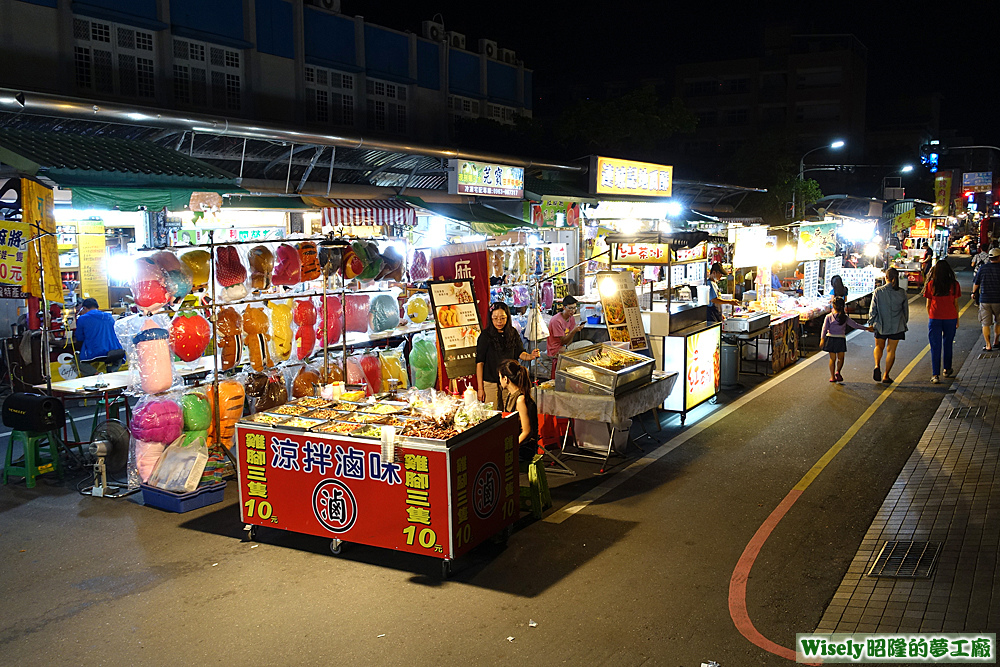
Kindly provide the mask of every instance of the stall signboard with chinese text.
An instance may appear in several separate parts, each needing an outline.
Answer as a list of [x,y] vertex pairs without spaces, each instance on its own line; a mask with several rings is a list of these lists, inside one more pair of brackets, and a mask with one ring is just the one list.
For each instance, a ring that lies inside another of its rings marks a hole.
[[408,447],[400,462],[383,458],[379,440],[346,439],[306,432],[298,433],[238,425],[237,432],[241,512],[244,523],[271,526],[291,531],[440,557],[449,551],[449,521],[447,452]]
[[963,192],[987,192],[992,190],[992,172],[969,172],[963,173],[962,184]]
[[580,203],[551,200],[538,203],[525,202],[526,212],[533,225],[540,227],[555,227],[560,226],[574,227],[579,225],[580,211]]
[[930,227],[930,219],[926,218],[917,218],[914,223],[910,228],[909,235],[912,238],[928,238]]
[[24,279],[22,285],[23,291],[38,297],[42,296],[41,276],[39,272],[39,256],[44,274],[44,293],[47,300],[62,303],[64,299],[58,254],[57,232],[54,214],[54,195],[52,189],[27,178],[21,178],[22,204],[22,222],[27,225],[29,238],[34,240],[29,241],[23,272]]
[[685,378],[685,409],[689,410],[718,393],[721,381],[721,326],[714,326],[696,334],[686,337],[686,367],[687,374]]
[[445,368],[448,378],[452,380],[471,375],[476,374],[476,348],[481,329],[471,279],[458,281],[434,281],[429,283],[429,292]]
[[635,243],[612,243],[614,263],[639,265],[644,264],[659,265],[668,263],[670,248],[668,244]]
[[895,234],[913,225],[916,219],[916,208],[914,207],[900,214],[893,219],[891,228],[891,232]]
[[807,298],[814,298],[819,296],[819,260],[804,261],[803,272],[803,276],[802,284],[803,296]]
[[519,167],[454,159],[449,161],[449,194],[488,196],[522,199],[524,194],[524,169]]
[[78,224],[80,232],[78,239],[80,275],[81,282],[80,289],[84,297],[91,297],[97,300],[100,308],[109,309],[108,288],[108,281],[106,261],[106,246],[105,227],[102,221],[83,221]]
[[28,226],[22,222],[0,220],[0,298],[25,298],[22,288],[24,265],[27,252]]
[[594,194],[607,194],[666,197],[672,196],[672,184],[673,166],[647,163],[595,156],[591,160],[591,172],[590,191]]
[[935,214],[944,215],[948,214],[948,209],[951,199],[951,194],[953,178],[953,172],[949,171],[939,171],[935,177],[935,205],[933,210]]
[[836,237],[837,223],[832,223],[803,223],[799,229],[799,236],[797,248],[797,261],[803,261],[833,258],[836,254]]
[[707,243],[700,243],[693,247],[689,248],[681,248],[676,251],[676,262],[702,261],[707,258]]
[[639,304],[633,277],[629,270],[619,272],[600,272],[597,277],[597,286],[608,331],[611,342],[627,342],[631,351],[647,349],[645,332],[641,317]]

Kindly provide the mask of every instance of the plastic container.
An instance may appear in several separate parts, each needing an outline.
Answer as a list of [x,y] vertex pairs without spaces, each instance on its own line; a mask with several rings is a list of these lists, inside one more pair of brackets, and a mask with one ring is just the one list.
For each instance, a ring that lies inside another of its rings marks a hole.
[[599,324],[600,322],[600,316],[594,315],[587,317],[587,323],[593,325]]
[[186,493],[176,493],[160,489],[144,484],[140,484],[142,491],[143,501],[146,506],[153,507],[167,511],[182,513],[210,505],[223,502],[226,485],[226,481],[202,486],[192,492]]

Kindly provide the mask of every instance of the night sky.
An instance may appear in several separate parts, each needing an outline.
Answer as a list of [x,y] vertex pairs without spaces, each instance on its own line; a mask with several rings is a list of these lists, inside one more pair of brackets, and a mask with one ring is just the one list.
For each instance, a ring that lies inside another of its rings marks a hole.
[[670,76],[673,64],[760,55],[765,25],[790,22],[800,33],[853,33],[868,48],[869,126],[880,99],[939,91],[942,95],[941,128],[981,143],[1000,145],[999,97],[995,31],[1000,22],[1000,2],[947,3],[829,2],[741,2],[579,3],[542,1],[530,2],[368,2],[343,0],[342,11],[394,29],[420,31],[420,23],[441,13],[445,29],[465,33],[469,50],[477,50],[479,38],[491,38],[502,48],[514,49],[527,67],[535,70],[536,87],[598,79],[621,80],[643,76]]

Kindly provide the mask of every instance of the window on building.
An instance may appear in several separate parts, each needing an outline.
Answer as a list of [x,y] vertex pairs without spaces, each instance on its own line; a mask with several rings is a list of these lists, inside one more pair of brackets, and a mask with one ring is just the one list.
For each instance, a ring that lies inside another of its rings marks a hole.
[[393,133],[405,134],[407,130],[407,89],[405,85],[382,81],[375,79],[367,78],[366,85],[367,120],[369,129]]
[[700,79],[685,81],[684,85],[685,97],[691,97],[713,95],[718,93],[719,89],[719,82],[713,79]]
[[765,72],[761,74],[761,90],[765,92],[775,93],[784,92],[787,87],[787,73],[783,72]]
[[798,89],[805,89],[831,87],[836,87],[841,85],[842,81],[842,70],[839,66],[833,68],[829,68],[802,70],[796,71],[796,84]]
[[796,123],[835,121],[840,120],[841,114],[840,104],[833,102],[819,102],[815,103],[802,103],[796,106]]
[[728,109],[724,111],[725,124],[732,126],[747,125],[749,114],[748,109],[744,108],[736,108],[734,109]]
[[213,107],[217,109],[237,111],[242,110],[242,55],[240,51],[184,39],[173,38],[173,52],[174,98],[178,104],[199,107]]
[[73,22],[75,83],[78,89],[104,94],[150,99],[155,98],[156,58],[153,33],[109,22],[74,17]]
[[744,77],[742,78],[734,78],[724,80],[721,85],[723,93],[730,94],[739,94],[748,92],[750,83],[749,78]]
[[341,126],[355,126],[355,80],[354,75],[313,66],[307,66],[304,73],[307,101],[307,115],[310,121]]
[[787,107],[783,106],[762,106],[760,111],[761,115],[761,122],[769,124],[784,124],[787,120]]
[[518,111],[513,107],[489,103],[486,105],[488,118],[502,124],[513,125]]
[[698,121],[698,128],[715,127],[718,123],[718,114],[716,110],[695,111]]

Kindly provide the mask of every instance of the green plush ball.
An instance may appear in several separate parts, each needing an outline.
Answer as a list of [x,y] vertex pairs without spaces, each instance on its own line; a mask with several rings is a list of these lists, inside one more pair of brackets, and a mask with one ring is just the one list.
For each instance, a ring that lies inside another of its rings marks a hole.
[[183,410],[184,424],[184,431],[203,431],[209,428],[211,421],[211,411],[209,403],[205,395],[198,393],[190,393],[183,396],[180,401]]

